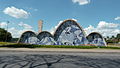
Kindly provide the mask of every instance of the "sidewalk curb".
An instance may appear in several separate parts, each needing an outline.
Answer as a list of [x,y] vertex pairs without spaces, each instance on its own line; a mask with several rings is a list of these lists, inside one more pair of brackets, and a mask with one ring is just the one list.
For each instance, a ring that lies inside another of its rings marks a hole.
[[120,50],[114,49],[116,50],[112,49],[79,49],[65,48],[33,48],[35,49],[27,48],[0,48],[0,52],[57,52],[61,53],[59,52],[63,53],[61,52],[72,53],[120,53]]

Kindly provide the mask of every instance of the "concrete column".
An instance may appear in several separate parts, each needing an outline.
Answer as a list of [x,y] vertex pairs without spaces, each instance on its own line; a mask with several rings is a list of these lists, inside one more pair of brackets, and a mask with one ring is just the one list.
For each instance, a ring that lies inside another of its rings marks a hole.
[[43,21],[41,20],[39,20],[38,25],[38,33],[42,32],[42,27]]

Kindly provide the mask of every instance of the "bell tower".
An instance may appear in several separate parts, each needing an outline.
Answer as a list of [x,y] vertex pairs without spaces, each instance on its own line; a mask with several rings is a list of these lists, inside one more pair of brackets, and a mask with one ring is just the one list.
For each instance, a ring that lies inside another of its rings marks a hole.
[[44,21],[40,20],[38,22],[38,33],[42,32],[42,26],[43,22]]

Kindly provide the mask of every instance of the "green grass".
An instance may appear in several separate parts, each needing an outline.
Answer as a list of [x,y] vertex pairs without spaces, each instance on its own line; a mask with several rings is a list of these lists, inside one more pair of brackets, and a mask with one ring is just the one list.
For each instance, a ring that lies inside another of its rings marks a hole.
[[8,45],[17,44],[15,43],[4,42],[0,42],[0,46],[7,45]]
[[108,47],[104,46],[73,46],[59,45],[35,45],[25,44],[11,43],[6,43],[8,44],[2,43],[3,44],[0,43],[1,44],[0,47],[4,47],[13,48],[70,48],[83,49],[120,49],[120,47],[106,46]]

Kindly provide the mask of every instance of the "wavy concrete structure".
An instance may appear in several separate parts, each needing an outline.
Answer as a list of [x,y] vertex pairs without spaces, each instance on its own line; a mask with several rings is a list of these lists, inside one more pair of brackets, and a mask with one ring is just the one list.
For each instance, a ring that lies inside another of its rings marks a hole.
[[87,38],[89,42],[89,44],[93,44],[97,46],[107,46],[105,41],[101,34],[97,32],[94,32],[90,33],[87,37]]
[[[82,28],[76,21],[72,20],[66,20],[60,24],[56,30],[54,34],[54,37],[55,41],[62,43],[64,45],[78,45],[87,44],[88,42],[85,36],[85,33]],[[59,45],[58,43],[57,45]]]
[[[74,45],[78,46],[81,45],[92,44],[98,46],[106,46],[106,44],[103,38],[99,33],[94,33],[93,35],[93,33],[88,36],[87,37],[86,39],[85,33],[81,26],[75,21],[70,19],[63,21],[57,28],[53,35],[50,33],[46,31],[43,31],[38,34],[38,35],[31,31],[27,31],[22,34],[18,42],[21,43],[35,44],[42,45]],[[96,42],[96,39],[100,41],[98,42]],[[92,42],[91,40],[90,36],[91,38],[92,36]],[[98,36],[100,37],[97,37]]]
[[40,41],[36,44],[43,45],[55,45],[56,41],[54,39],[53,35],[50,35],[52,34],[46,31],[42,31],[44,32],[40,32],[37,36],[37,37],[39,40]]
[[23,33],[20,38],[18,42],[21,43],[36,44],[36,40],[39,40],[35,37],[37,37],[35,33],[31,31],[27,31]]

